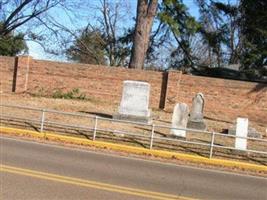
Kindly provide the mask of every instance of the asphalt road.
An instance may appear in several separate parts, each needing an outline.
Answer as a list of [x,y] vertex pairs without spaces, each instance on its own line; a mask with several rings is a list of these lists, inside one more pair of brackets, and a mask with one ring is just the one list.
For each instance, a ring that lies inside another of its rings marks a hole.
[[267,179],[263,178],[236,174],[232,173],[201,169],[186,166],[182,166],[119,156],[83,150],[68,148],[49,144],[45,144],[3,137],[0,137],[1,163],[0,173],[1,175],[1,186],[0,199],[32,199],[36,200],[41,199],[128,199],[217,199],[237,199],[262,200],[267,199]]

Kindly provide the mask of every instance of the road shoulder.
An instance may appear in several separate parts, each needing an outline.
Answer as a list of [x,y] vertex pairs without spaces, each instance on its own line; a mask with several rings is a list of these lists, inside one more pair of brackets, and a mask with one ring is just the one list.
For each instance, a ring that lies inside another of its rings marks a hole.
[[248,174],[258,176],[262,176],[267,177],[267,166],[235,161],[230,160],[214,159],[205,158],[200,156],[190,155],[180,153],[158,150],[151,150],[143,148],[111,143],[99,141],[92,141],[84,139],[68,136],[59,135],[52,133],[45,133],[45,135],[38,132],[20,129],[9,128],[5,127],[0,127],[1,134],[10,137],[19,137],[23,139],[28,139],[40,142],[51,143],[67,146],[74,148],[80,148],[89,150],[100,151],[108,153],[114,153],[119,154],[125,156],[136,157],[144,159],[148,159],[177,164],[187,165],[205,168],[228,171],[244,174]]

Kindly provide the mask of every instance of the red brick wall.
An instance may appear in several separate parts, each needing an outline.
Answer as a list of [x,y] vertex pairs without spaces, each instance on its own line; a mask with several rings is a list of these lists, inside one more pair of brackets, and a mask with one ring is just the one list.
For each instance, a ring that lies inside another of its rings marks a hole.
[[10,57],[0,56],[0,92],[11,92],[12,90],[13,72],[14,74],[15,59],[14,57]]
[[152,106],[157,108],[159,105],[163,72],[146,71],[130,69],[99,66],[80,64],[73,64],[57,62],[53,62],[38,60],[33,60],[31,64],[29,76],[28,92],[36,93],[42,91],[46,91],[51,92],[55,89],[59,89],[63,91],[69,91],[75,88],[79,88],[81,92],[85,93],[87,97],[99,98],[105,100],[109,100],[119,104],[121,98],[123,81],[126,80],[148,81],[151,85],[151,95],[150,102]]
[[223,119],[226,121],[232,121],[238,117],[249,117],[249,119],[263,124],[267,124],[267,84],[223,79],[186,75],[182,75],[178,72],[170,71],[167,90],[165,109],[170,111],[173,109],[175,102],[182,102],[187,103],[191,108],[192,99],[196,93],[201,92],[204,94],[205,100],[205,116],[215,119]]

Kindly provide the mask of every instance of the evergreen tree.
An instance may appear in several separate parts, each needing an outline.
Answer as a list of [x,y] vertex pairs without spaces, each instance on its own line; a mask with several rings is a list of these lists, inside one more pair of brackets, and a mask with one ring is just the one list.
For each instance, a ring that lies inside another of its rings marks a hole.
[[158,15],[161,22],[166,26],[163,26],[171,32],[174,39],[177,43],[177,48],[172,51],[170,55],[171,60],[170,67],[175,68],[194,68],[195,63],[194,61],[195,59],[192,53],[191,38],[197,32],[200,27],[194,18],[189,13],[186,6],[181,0],[164,0],[160,7],[160,11]]
[[242,34],[243,49],[242,54],[242,69],[249,75],[253,77],[256,76],[267,75],[266,69],[263,65],[267,66],[267,0],[256,0],[258,1],[250,0],[241,0],[240,4],[240,8],[242,16],[241,28]]
[[67,55],[69,59],[83,63],[93,64],[104,65],[106,64],[105,53],[105,41],[100,31],[94,30],[84,29],[86,30],[83,30],[80,36],[74,41],[73,45],[68,48],[66,52]]
[[[15,34],[12,32],[9,33],[5,35],[0,35],[0,55],[5,56],[15,56],[18,54],[22,53],[26,53],[28,50],[26,43],[24,39],[24,35],[21,33]],[[4,23],[0,23],[0,29],[3,24]]]

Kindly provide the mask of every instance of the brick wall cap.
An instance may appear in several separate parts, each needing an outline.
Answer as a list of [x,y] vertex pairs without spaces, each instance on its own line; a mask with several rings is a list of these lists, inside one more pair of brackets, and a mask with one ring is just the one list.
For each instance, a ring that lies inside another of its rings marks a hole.
[[15,57],[20,58],[28,58],[33,59],[33,57],[29,55],[20,55]]

